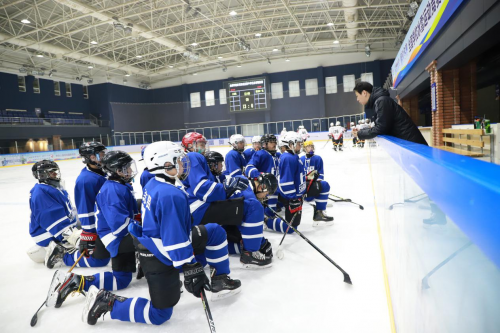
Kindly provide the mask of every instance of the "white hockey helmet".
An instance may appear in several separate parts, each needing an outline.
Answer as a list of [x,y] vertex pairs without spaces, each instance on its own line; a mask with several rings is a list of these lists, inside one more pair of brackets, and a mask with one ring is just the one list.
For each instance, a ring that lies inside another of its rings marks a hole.
[[252,139],[252,144],[256,143],[260,143],[261,139],[261,136],[253,136]]
[[288,148],[293,148],[292,146],[293,144],[294,147],[297,142],[301,143],[302,142],[302,138],[295,132],[289,131],[284,135],[279,138],[279,143],[280,147],[285,146],[290,147]]
[[282,132],[285,131],[286,133],[286,128],[284,126]]
[[333,127],[334,125],[333,121],[331,124],[330,122],[330,127]]
[[300,127],[299,125],[299,129],[304,129],[304,126],[301,125]]
[[[178,178],[182,180],[186,178],[190,170],[190,166],[189,159],[183,151],[182,147],[170,141],[158,141],[160,142],[155,142],[147,146],[144,152],[144,162],[149,172],[153,174],[163,174],[170,178]],[[178,171],[182,168],[182,174],[178,173],[173,177],[165,172],[174,168]],[[165,166],[166,162],[171,164],[169,166]]]
[[337,121],[336,124],[336,126],[340,126],[341,125],[340,121]]
[[229,141],[230,145],[236,150],[240,152],[241,152],[245,149],[238,149],[238,143],[243,142],[245,145],[246,143],[244,136],[240,134],[234,134],[230,137]]
[[365,124],[370,124],[370,119],[366,118],[368,119],[365,119]]
[[358,124],[362,124],[364,122],[363,119],[359,119],[361,120],[358,120]]

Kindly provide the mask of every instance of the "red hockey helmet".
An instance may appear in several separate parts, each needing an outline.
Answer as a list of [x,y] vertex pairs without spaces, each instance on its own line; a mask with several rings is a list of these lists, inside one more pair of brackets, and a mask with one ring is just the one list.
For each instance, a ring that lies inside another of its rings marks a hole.
[[187,152],[197,152],[203,154],[207,151],[209,151],[209,147],[207,139],[201,134],[196,132],[188,132],[182,139],[181,145],[182,145]]

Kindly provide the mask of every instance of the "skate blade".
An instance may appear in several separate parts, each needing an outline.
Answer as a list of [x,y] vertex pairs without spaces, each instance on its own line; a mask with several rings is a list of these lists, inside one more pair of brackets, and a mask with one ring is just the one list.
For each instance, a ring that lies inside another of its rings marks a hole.
[[272,267],[272,263],[270,263],[270,264],[262,266],[255,265],[251,264],[242,264],[242,268],[244,269],[253,270],[257,270],[264,269]]
[[62,271],[57,270],[54,274],[53,278],[50,285],[47,296],[46,305],[48,307],[54,307],[56,303],[59,293],[59,289],[60,287],[64,282],[66,278],[66,273]]
[[86,297],[85,303],[82,314],[82,320],[84,323],[88,323],[88,316],[90,311],[91,305],[95,303],[95,300],[97,295],[99,291],[95,286],[91,286],[88,291]]
[[241,289],[241,285],[239,288],[232,290],[225,290],[215,293],[212,292],[211,299],[211,301],[217,301],[225,299],[231,297],[240,293],[242,288]]

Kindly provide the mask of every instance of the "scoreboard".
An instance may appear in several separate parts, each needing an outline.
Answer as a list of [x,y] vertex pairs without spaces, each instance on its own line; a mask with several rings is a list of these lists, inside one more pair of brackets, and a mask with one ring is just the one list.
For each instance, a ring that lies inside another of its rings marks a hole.
[[260,111],[270,110],[270,104],[268,91],[269,87],[267,78],[255,78],[237,81],[226,82],[226,87],[229,110],[231,112]]

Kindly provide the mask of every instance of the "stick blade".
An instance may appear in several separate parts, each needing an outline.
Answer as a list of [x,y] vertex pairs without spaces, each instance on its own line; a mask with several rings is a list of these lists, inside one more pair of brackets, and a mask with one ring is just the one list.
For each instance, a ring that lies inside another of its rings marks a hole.
[[364,210],[364,207],[360,205],[359,208],[362,210]]
[[284,252],[281,246],[279,246],[276,252],[276,257],[277,255],[278,259],[283,260],[284,256]]
[[344,276],[344,283],[346,283],[352,285],[352,282],[350,277],[349,274],[345,273]]
[[33,327],[37,324],[37,320],[38,318],[36,313],[32,318],[30,324],[31,327]]

